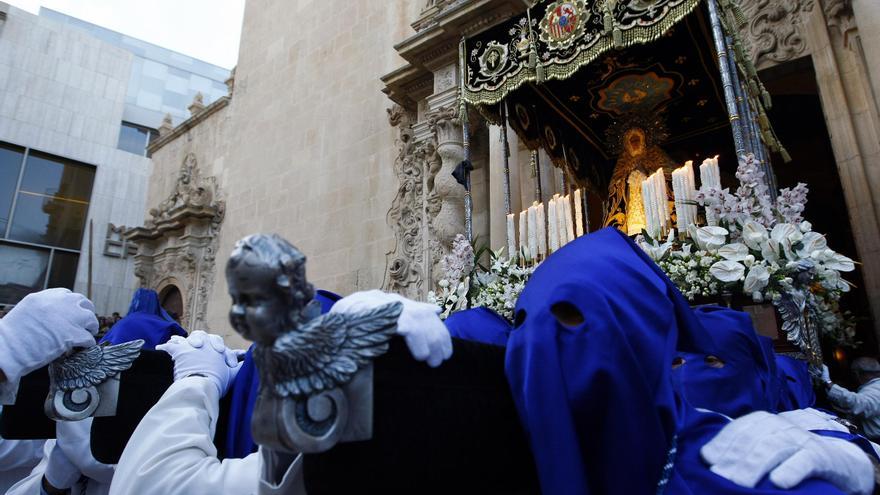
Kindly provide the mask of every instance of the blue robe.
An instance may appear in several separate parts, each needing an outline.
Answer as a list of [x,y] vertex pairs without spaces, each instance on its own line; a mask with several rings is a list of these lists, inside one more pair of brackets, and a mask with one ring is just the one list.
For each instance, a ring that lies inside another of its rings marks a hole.
[[[685,398],[692,406],[711,410],[735,418],[759,410],[775,412],[779,393],[776,377],[775,362],[757,333],[748,314],[719,306],[704,306],[694,310],[697,319],[706,331],[714,336],[717,349],[713,352],[678,352],[683,364],[673,370],[673,376],[680,386]],[[711,357],[719,358],[724,366],[714,366],[707,360]]]
[[803,361],[782,355],[776,355],[779,381],[781,385],[781,395],[778,409],[782,411],[807,408],[815,405],[816,399],[815,392],[812,385],[812,380],[808,370],[808,364]]
[[452,313],[444,322],[452,337],[487,344],[499,346],[506,346],[511,328],[510,322],[489,308],[483,307],[477,307]]
[[627,237],[615,229],[606,229],[575,240],[548,258],[533,274],[518,301],[506,357],[506,373],[520,417],[532,447],[544,494],[656,494],[661,480],[667,479],[666,494],[750,494],[788,493],[833,494],[841,492],[824,481],[808,480],[789,492],[775,489],[766,478],[756,489],[742,488],[712,473],[699,457],[699,450],[730,421],[720,414],[699,412],[684,401],[673,383],[671,365],[677,349],[687,352],[719,352],[712,335],[702,328],[686,301],[659,268]]
[[130,305],[127,315],[116,323],[101,340],[100,343],[118,344],[142,338],[145,342],[143,349],[148,350],[154,350],[156,346],[168,341],[172,335],[187,336],[186,332],[178,323],[174,321],[160,305],[158,295],[154,290],[140,288],[136,290]]

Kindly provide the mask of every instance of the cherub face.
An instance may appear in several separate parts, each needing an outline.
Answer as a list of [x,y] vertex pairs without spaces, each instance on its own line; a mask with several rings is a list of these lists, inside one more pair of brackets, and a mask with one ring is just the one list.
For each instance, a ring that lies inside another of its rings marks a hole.
[[252,341],[267,343],[273,341],[284,329],[288,307],[282,290],[277,284],[277,270],[267,266],[248,253],[237,267],[227,272],[228,289],[233,302],[230,312],[230,323],[245,338]]

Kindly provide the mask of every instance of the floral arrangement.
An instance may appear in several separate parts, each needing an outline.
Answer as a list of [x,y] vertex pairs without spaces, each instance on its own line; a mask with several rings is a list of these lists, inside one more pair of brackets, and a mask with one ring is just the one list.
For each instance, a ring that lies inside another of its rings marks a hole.
[[439,290],[429,292],[428,301],[442,308],[441,318],[445,318],[456,311],[473,307],[486,307],[512,321],[516,300],[536,267],[531,266],[523,267],[518,264],[518,258],[508,258],[503,255],[504,249],[490,253],[489,267],[485,267],[477,262],[482,251],[476,252],[473,247],[463,235],[459,235],[454,239],[452,251],[442,258],[439,265],[445,276],[438,282]]
[[642,233],[636,241],[662,269],[689,299],[730,294],[746,295],[756,302],[770,302],[778,307],[783,318],[783,329],[799,323],[795,319],[805,318],[804,323],[815,326],[820,333],[840,345],[855,346],[855,326],[853,317],[840,311],[839,300],[851,287],[840,275],[855,269],[853,260],[830,249],[823,235],[812,230],[812,225],[801,217],[807,201],[808,188],[804,183],[790,189],[782,189],[774,202],[763,179],[764,175],[753,156],[748,156],[740,161],[736,175],[741,185],[734,194],[727,189],[709,188],[698,191],[695,203],[705,208],[708,226],[691,225],[679,240],[672,231],[666,241],[655,240]]

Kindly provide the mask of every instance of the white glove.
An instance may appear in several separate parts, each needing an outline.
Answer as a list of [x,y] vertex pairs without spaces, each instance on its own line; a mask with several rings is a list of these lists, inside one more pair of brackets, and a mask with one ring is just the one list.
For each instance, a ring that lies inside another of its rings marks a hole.
[[452,356],[452,341],[448,330],[439,317],[441,309],[435,305],[411,300],[397,294],[387,293],[377,290],[370,290],[356,293],[341,299],[332,306],[331,312],[352,313],[361,312],[396,302],[402,303],[403,307],[401,314],[398,320],[397,334],[403,336],[412,355],[417,361],[426,361],[429,366],[436,367]]
[[846,426],[836,421],[834,416],[812,408],[806,408],[779,413],[778,415],[799,427],[805,430],[829,430],[849,433],[850,431]]
[[70,489],[79,480],[82,474],[78,468],[58,446],[57,442],[51,449],[43,475],[51,486],[58,489]]
[[90,347],[95,345],[94,335],[98,332],[98,324],[93,303],[82,295],[62,288],[55,288],[27,295],[5,316],[0,320],[0,367],[9,382],[16,382],[23,376],[47,364],[76,347]]
[[56,423],[56,431],[57,437],[55,450],[61,450],[66,456],[77,468],[80,473],[97,482],[110,485],[115,469],[114,465],[100,463],[92,456],[90,445],[90,436],[93,418],[88,418],[83,420],[74,422],[62,421]]
[[874,480],[873,466],[867,455],[856,446],[840,439],[822,437],[807,431],[779,416],[762,411],[758,411],[732,421],[711,441],[702,447],[701,456],[711,467],[711,471],[741,486],[752,488],[768,473],[773,484],[782,489],[790,489],[808,478],[819,478],[831,483],[844,492],[854,495],[869,495],[873,492]]
[[831,381],[830,372],[828,366],[824,364],[822,365],[821,378],[823,382],[823,383],[827,383]]
[[239,369],[239,365],[235,352],[226,347],[222,338],[218,335],[208,334],[203,331],[195,331],[186,338],[179,336],[172,336],[167,343],[156,346],[156,350],[162,350],[170,354],[174,362],[174,381],[193,375],[201,375],[212,381],[218,390],[220,397],[224,396]]

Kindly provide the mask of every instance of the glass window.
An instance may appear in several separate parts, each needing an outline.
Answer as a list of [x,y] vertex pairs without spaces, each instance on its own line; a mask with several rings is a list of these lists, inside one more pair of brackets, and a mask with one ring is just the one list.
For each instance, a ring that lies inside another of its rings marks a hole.
[[12,203],[19,175],[24,153],[23,149],[14,148],[10,146],[0,145],[0,237],[4,236],[7,228]]
[[0,244],[0,304],[15,304],[28,294],[43,289],[49,260],[49,250],[4,244]]
[[71,201],[50,196],[36,194],[25,191],[20,191],[16,204],[12,228],[10,232],[10,239],[36,244],[40,244],[71,249],[80,249],[88,203],[80,201]]
[[140,155],[144,155],[146,147],[147,141],[148,130],[147,130],[126,122],[122,122],[117,149]]
[[64,287],[73,290],[76,276],[79,257],[78,253],[70,253],[56,250],[53,255],[51,267],[49,275],[47,288]]
[[20,190],[36,194],[59,197],[60,199],[89,202],[95,171],[93,167],[69,163],[41,155],[32,151],[28,158]]

